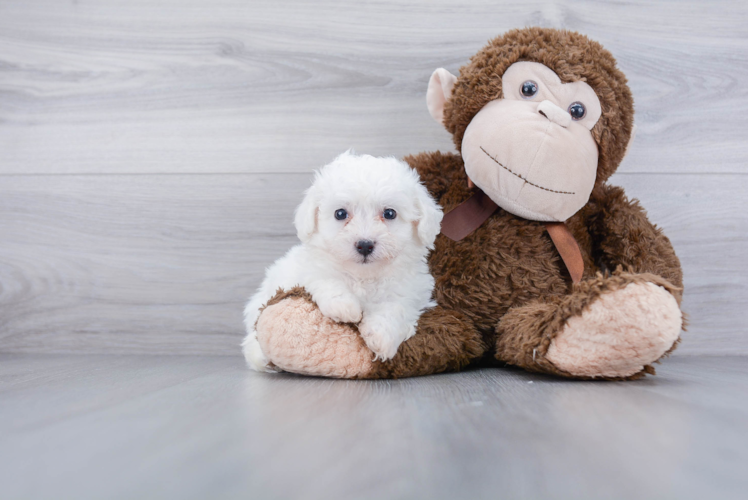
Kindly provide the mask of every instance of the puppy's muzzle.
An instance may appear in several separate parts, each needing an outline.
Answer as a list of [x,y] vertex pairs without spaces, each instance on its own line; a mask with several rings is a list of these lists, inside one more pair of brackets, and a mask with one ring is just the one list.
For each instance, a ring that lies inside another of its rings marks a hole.
[[363,256],[366,257],[372,253],[375,247],[375,243],[369,240],[359,240],[355,245],[357,252]]

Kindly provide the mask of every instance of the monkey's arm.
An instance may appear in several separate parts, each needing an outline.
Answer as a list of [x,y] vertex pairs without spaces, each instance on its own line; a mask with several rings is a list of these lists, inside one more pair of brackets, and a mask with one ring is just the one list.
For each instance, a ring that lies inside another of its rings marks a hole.
[[591,235],[593,256],[613,272],[609,275],[593,276],[574,285],[569,294],[541,297],[511,309],[498,321],[496,355],[498,360],[530,370],[573,378],[592,379],[632,379],[655,373],[652,364],[673,350],[677,344],[683,324],[683,317],[679,305],[682,294],[682,273],[679,261],[667,237],[647,219],[646,214],[637,201],[629,201],[621,188],[603,185],[595,190],[581,215]]
[[301,288],[297,287],[287,292],[280,292],[270,300],[257,321],[257,347],[274,369],[308,375],[342,378],[399,378],[457,370],[482,357],[487,347],[481,334],[463,314],[438,306],[425,311],[419,319],[415,335],[401,344],[394,358],[387,361],[374,361],[374,353],[370,350],[353,324],[337,323],[322,315],[309,293]]
[[[626,271],[637,273],[650,273],[664,278],[678,289],[682,289],[683,283],[680,263],[669,240],[662,231],[647,219],[646,213],[637,200],[630,200],[626,197],[622,188],[604,185],[594,190],[590,200],[592,210],[590,225],[595,251],[612,272],[619,264]],[[673,293],[680,303],[682,290]]]
[[467,177],[464,168],[464,164],[460,155],[452,153],[443,153],[436,151],[437,152],[422,153],[405,157],[404,161],[417,171],[422,181],[428,190],[435,199],[439,200],[453,184],[457,183],[462,186],[467,186]]
[[590,201],[580,214],[591,235],[593,256],[613,272],[609,275],[592,276],[575,285],[568,295],[542,297],[510,309],[498,322],[496,356],[498,360],[530,370],[574,378],[591,379],[630,379],[643,377],[646,373],[655,374],[652,364],[675,348],[683,325],[683,318],[679,305],[682,294],[682,273],[679,261],[667,237],[647,219],[645,212],[636,200],[628,200],[621,188],[603,185],[593,191]]

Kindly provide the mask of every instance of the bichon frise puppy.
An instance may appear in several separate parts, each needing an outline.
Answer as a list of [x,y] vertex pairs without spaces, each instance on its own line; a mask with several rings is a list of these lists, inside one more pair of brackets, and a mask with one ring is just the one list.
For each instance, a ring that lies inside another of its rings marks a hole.
[[402,342],[414,335],[417,321],[422,311],[434,305],[431,299],[434,281],[428,270],[426,258],[440,230],[442,211],[420,182],[418,174],[405,163],[394,158],[378,158],[366,155],[359,156],[346,152],[315,173],[315,179],[296,211],[294,222],[301,244],[292,248],[269,268],[259,289],[247,304],[244,312],[247,335],[242,345],[245,357],[250,367],[259,371],[274,371],[260,348],[255,329],[260,308],[281,289],[289,290],[298,284],[309,292],[322,314],[338,322],[357,323],[362,338],[380,360],[392,359]]

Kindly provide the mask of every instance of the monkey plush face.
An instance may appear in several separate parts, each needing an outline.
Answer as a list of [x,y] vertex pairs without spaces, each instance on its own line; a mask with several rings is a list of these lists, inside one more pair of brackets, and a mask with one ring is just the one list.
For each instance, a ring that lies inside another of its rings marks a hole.
[[624,155],[633,132],[633,102],[623,74],[617,69],[615,59],[599,44],[578,33],[544,28],[526,28],[511,31],[493,40],[461,69],[459,79],[441,67],[432,74],[427,93],[427,103],[432,116],[453,133],[456,146],[460,150],[468,177],[497,204],[507,211],[524,218],[542,221],[565,221],[585,205],[595,185],[604,181],[614,172]]
[[563,83],[553,71],[539,62],[522,61],[511,64],[502,77],[503,97],[489,102],[475,116],[469,124],[463,136],[461,151],[467,174],[472,181],[503,209],[527,219],[543,221],[564,221],[585,205],[594,186],[598,160],[597,146],[590,131],[601,116],[601,105],[593,89],[582,81]]
[[600,117],[601,107],[594,90],[584,82],[562,83],[553,71],[539,63],[523,61],[515,63],[507,69],[502,78],[503,98],[489,102],[471,121],[463,137],[461,152],[469,178],[502,208],[524,218],[543,221],[564,221],[586,204],[595,182],[598,158],[597,146],[590,131]]

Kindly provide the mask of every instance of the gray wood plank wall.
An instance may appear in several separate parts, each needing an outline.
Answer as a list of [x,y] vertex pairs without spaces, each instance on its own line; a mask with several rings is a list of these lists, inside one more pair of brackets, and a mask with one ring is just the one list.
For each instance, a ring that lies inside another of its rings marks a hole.
[[242,335],[241,308],[269,264],[295,241],[290,215],[314,169],[349,147],[371,154],[400,156],[421,151],[453,149],[449,135],[428,116],[424,90],[432,70],[441,66],[455,73],[488,39],[512,28],[534,24],[582,31],[611,50],[629,79],[636,100],[638,135],[631,152],[612,181],[643,202],[653,220],[669,234],[685,267],[685,307],[691,321],[679,354],[748,354],[748,266],[745,261],[748,219],[748,3],[732,1],[397,2],[332,2],[217,0],[102,1],[0,0],[0,352],[235,354]]

